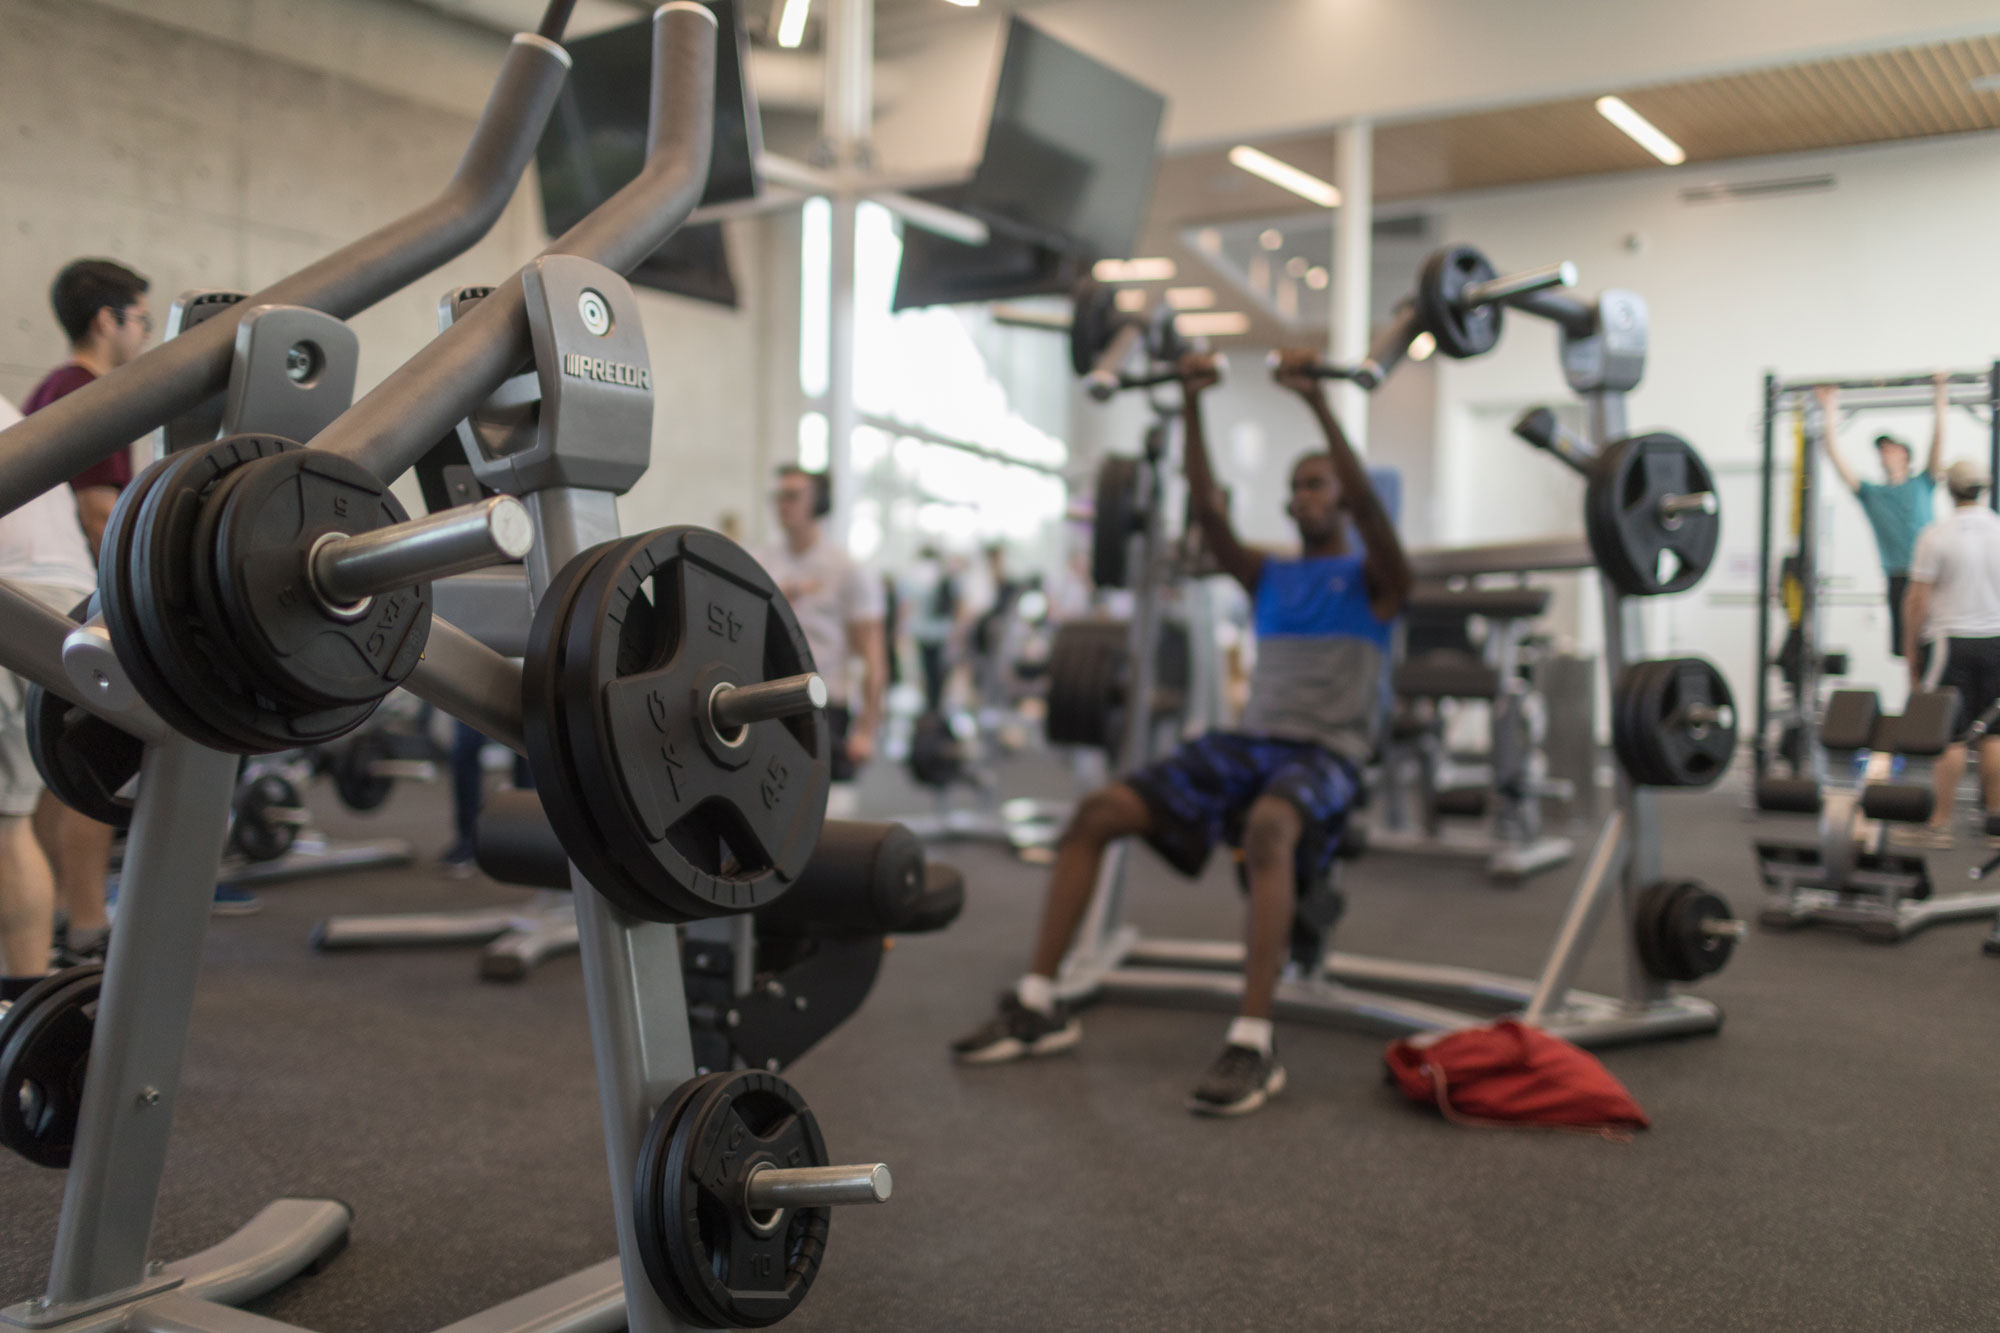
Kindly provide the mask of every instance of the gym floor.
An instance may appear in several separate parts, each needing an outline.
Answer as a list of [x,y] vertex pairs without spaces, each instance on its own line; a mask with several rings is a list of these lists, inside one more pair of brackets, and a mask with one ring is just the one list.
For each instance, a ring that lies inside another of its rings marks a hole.
[[[1627,1145],[1565,1134],[1461,1129],[1404,1103],[1382,1082],[1378,1036],[1284,1025],[1278,1039],[1291,1087],[1260,1115],[1220,1124],[1189,1116],[1182,1099],[1218,1046],[1225,1020],[1214,1014],[1107,1007],[1090,1012],[1079,1052],[1026,1066],[962,1071],[944,1049],[1018,972],[1039,897],[1041,872],[969,845],[947,851],[970,879],[966,913],[944,934],[899,940],[864,1010],[788,1073],[812,1102],[837,1158],[888,1160],[898,1187],[889,1206],[840,1213],[818,1285],[789,1329],[1093,1329],[1990,1329],[2000,1322],[2000,1143],[1991,1112],[2000,1084],[1990,1012],[2000,961],[1980,955],[1984,925],[1948,925],[1889,948],[1823,929],[1750,936],[1726,970],[1701,986],[1729,1015],[1721,1035],[1615,1050],[1605,1056],[1656,1122]],[[356,1208],[351,1247],[322,1274],[289,1284],[252,1308],[326,1333],[431,1329],[608,1256],[614,1247],[577,960],[561,958],[518,987],[479,983],[466,950],[314,955],[305,944],[312,922],[330,913],[487,905],[516,895],[480,880],[451,884],[424,867],[271,887],[262,915],[213,923],[154,1245],[170,1258],[215,1242],[276,1195],[332,1195]],[[1380,856],[1356,864],[1342,948],[1517,971],[1534,970],[1564,906],[1571,870],[1507,889],[1435,862]],[[1666,799],[1669,865],[1754,908],[1748,820],[1728,790]],[[0,1301],[32,1295],[45,1274],[64,1176],[7,1158],[0,1163]],[[1148,859],[1129,899],[1137,922],[1168,933],[1235,935],[1238,899],[1221,869],[1190,885]],[[330,832],[408,833],[429,853],[446,823],[441,789],[406,789],[380,814],[359,821],[314,793]],[[864,792],[871,813],[922,807],[887,764]],[[1940,883],[1957,882],[1973,852],[1935,854]],[[1585,984],[1613,986],[1613,952],[1600,946]]]

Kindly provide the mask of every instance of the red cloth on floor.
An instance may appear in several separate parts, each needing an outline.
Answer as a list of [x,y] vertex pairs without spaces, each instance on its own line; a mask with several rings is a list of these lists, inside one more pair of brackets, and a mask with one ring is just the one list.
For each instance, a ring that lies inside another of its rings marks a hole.
[[1615,1133],[1649,1127],[1650,1121],[1630,1093],[1594,1056],[1567,1041],[1509,1018],[1487,1026],[1400,1039],[1390,1044],[1384,1057],[1394,1082],[1411,1101],[1433,1106],[1454,1122],[1489,1125],[1539,1125]]

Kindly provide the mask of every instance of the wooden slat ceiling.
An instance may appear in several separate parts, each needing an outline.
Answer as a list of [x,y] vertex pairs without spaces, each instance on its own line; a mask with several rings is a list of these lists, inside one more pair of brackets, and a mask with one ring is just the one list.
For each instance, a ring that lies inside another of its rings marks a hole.
[[[2000,33],[1961,40],[1618,91],[1631,105],[1684,147],[1690,164],[2000,128],[2000,89],[1976,92],[1968,85],[1982,76],[2000,75]],[[1653,158],[1595,112],[1593,96],[1379,127],[1375,141],[1375,191],[1378,202],[1657,166]],[[1297,198],[1231,167],[1221,150],[1162,159],[1157,177],[1149,235],[1203,221],[1296,212]],[[1333,139],[1331,133],[1257,145],[1320,176],[1332,175]]]

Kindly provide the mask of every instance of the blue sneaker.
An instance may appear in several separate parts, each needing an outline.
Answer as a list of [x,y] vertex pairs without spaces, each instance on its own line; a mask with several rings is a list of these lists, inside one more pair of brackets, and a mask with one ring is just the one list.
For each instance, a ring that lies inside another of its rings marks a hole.
[[237,886],[228,884],[217,884],[212,903],[212,914],[216,916],[247,916],[261,911],[262,903],[257,896]]

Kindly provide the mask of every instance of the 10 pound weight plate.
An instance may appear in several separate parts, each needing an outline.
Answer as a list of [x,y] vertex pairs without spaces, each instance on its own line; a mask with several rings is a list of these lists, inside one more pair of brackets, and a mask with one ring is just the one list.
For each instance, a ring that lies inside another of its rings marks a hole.
[[75,1139],[103,969],[95,964],[66,969],[42,979],[17,999],[0,1020],[0,1144],[38,1165],[59,1169],[68,1166]]
[[829,731],[821,712],[755,722],[726,737],[713,724],[708,703],[719,690],[811,672],[811,653],[789,605],[754,559],[719,533],[677,526],[584,551],[553,579],[537,611],[524,672],[524,729],[528,754],[549,818],[570,857],[594,886],[626,911],[650,920],[683,921],[751,911],[782,894],[802,871],[817,840],[831,779]]

